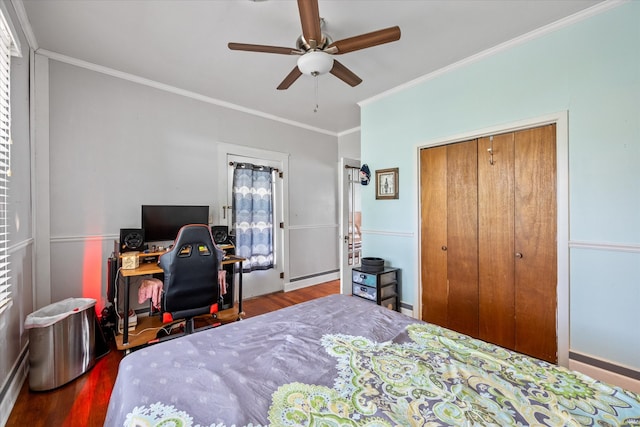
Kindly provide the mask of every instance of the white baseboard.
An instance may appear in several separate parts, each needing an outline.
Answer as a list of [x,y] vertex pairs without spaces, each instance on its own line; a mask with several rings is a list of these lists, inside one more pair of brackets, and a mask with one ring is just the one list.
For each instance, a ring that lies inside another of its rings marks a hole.
[[287,292],[323,283],[339,279],[339,272],[333,272],[331,273],[323,274],[305,279],[292,282],[285,283],[284,288],[284,292]]
[[414,317],[414,314],[412,309],[408,309],[401,307],[400,310],[401,313],[406,315],[410,317]]
[[593,378],[637,393],[640,393],[640,381],[629,377],[581,362],[575,360],[569,359],[569,368],[576,371],[580,372]]
[[18,365],[14,365],[14,374],[10,374],[12,381],[8,386],[5,394],[0,402],[0,426],[5,426],[7,422],[24,383],[27,377],[29,365],[28,361],[29,359],[28,351],[26,348],[22,350],[26,353]]

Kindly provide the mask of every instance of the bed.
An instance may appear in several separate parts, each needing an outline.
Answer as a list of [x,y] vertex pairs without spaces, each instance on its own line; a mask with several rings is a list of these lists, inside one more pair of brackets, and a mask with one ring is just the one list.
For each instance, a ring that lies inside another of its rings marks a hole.
[[324,425],[346,426],[533,425],[569,426],[578,425],[640,425],[640,395],[599,382],[581,374],[486,343],[378,306],[356,297],[333,295],[134,351],[122,360],[108,409],[105,426],[197,426]]

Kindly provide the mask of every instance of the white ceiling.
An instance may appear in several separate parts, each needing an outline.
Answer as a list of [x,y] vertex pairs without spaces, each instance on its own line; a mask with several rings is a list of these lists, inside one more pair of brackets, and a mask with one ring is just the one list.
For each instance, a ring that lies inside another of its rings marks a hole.
[[288,90],[279,91],[275,88],[294,67],[298,56],[232,51],[227,48],[227,42],[234,42],[293,47],[301,31],[297,3],[289,0],[22,0],[39,49],[53,57],[77,59],[197,94],[224,103],[338,134],[358,127],[360,123],[360,108],[357,103],[591,7],[601,0],[319,0],[320,15],[326,22],[324,30],[334,41],[396,25],[400,26],[403,35],[399,41],[341,55],[337,59],[364,80],[354,89],[330,74],[318,77],[318,111],[314,112],[316,90],[313,77],[301,76]]

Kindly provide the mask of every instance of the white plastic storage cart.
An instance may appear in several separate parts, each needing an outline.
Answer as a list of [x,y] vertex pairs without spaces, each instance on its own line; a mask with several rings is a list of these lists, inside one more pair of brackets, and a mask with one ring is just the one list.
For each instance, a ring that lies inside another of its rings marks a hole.
[[371,301],[395,311],[400,311],[398,292],[398,277],[399,269],[386,267],[377,271],[373,271],[363,268],[352,268],[352,294]]

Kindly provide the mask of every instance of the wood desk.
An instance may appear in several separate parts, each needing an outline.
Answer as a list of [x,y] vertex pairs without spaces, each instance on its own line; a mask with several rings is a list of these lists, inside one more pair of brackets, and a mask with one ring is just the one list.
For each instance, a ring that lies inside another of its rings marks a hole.
[[[118,350],[126,350],[146,343],[149,340],[143,339],[144,342],[129,342],[129,316],[128,316],[130,304],[129,298],[130,288],[130,278],[161,273],[164,273],[163,269],[159,266],[157,262],[141,263],[138,268],[125,270],[125,269],[120,270],[121,275],[125,278],[124,287],[124,296],[123,307],[124,311],[123,322],[122,335],[116,337],[116,342]],[[222,261],[221,265],[238,264],[235,269],[238,273],[238,309],[237,320],[241,320],[244,315],[242,308],[242,291],[243,287],[242,268],[241,263],[246,259],[238,256],[227,255]],[[140,253],[139,258],[158,256],[163,253]]]

